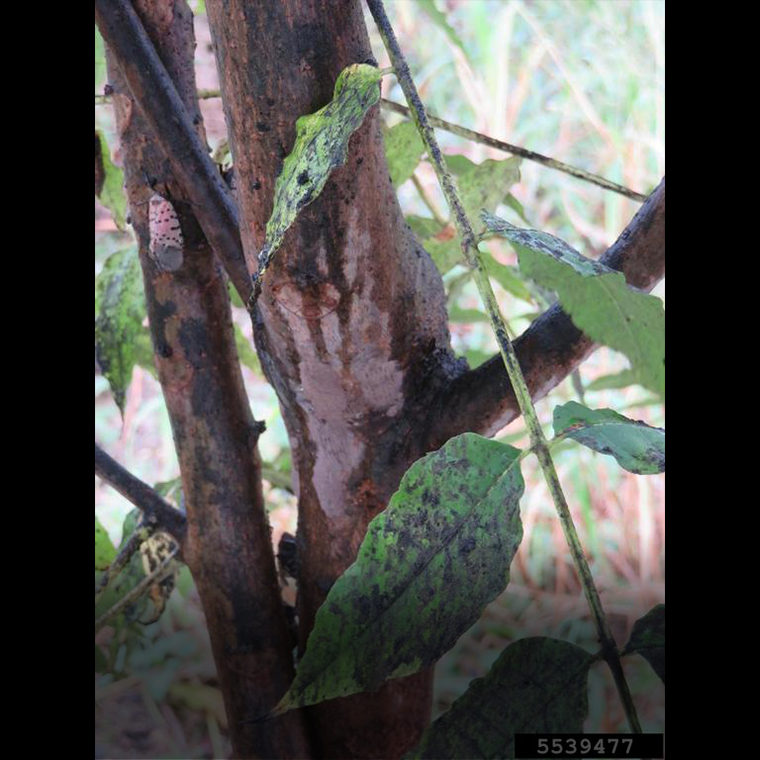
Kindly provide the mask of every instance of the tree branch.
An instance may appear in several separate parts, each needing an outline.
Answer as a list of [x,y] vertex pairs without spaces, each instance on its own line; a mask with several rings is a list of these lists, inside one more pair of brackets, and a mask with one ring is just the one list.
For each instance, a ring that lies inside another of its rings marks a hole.
[[[499,140],[459,125],[444,120],[427,113],[428,122],[434,127],[474,142],[481,144],[509,153],[562,172],[579,179],[640,202],[645,201],[647,196],[594,174],[531,150]],[[383,98],[380,105],[385,109],[412,119],[409,107]]]
[[[471,141],[491,147],[535,162],[632,199],[641,202],[645,201],[647,196],[594,174],[531,150],[499,140],[457,124],[440,119],[428,113],[428,121],[432,126]],[[380,105],[384,109],[411,118],[408,107],[383,98]],[[198,99],[209,99],[222,97],[220,91],[211,89],[198,90]],[[101,105],[109,102],[109,96],[104,94],[95,94],[95,105]]]
[[[472,431],[491,436],[519,415],[519,409],[500,356],[496,355],[479,367],[455,379],[441,394],[432,408],[428,423],[427,450],[439,448],[448,439],[463,432]],[[574,326],[570,318],[558,305],[554,305],[530,326],[514,343],[519,362],[534,400],[542,398],[569,374],[598,347]],[[615,242],[600,259],[602,263],[625,274],[628,284],[649,292],[665,274],[665,183],[663,179]]]
[[160,496],[155,490],[133,475],[95,443],[95,473],[142,511],[148,524],[167,532],[182,546],[186,532],[186,519],[183,514]]
[[216,167],[195,131],[191,117],[129,0],[96,0],[95,7],[96,22],[102,36],[115,58],[132,93],[170,164],[176,180],[182,188],[206,237],[244,303],[248,301],[252,286],[241,243],[236,206]]

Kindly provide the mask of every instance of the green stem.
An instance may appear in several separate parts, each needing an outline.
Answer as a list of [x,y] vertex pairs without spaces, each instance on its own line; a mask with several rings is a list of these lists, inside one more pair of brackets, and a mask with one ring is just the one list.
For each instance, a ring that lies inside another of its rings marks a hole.
[[566,501],[537,415],[526,383],[477,246],[477,239],[460,201],[455,185],[436,140],[434,132],[421,101],[407,64],[386,14],[381,0],[367,0],[367,4],[375,21],[418,130],[427,150],[452,213],[453,220],[460,238],[462,251],[469,267],[473,270],[475,281],[494,330],[504,364],[530,436],[532,450],[536,454],[554,502],[594,620],[604,655],[610,667],[632,731],[640,733],[641,728],[623,671],[619,653],[607,620]]

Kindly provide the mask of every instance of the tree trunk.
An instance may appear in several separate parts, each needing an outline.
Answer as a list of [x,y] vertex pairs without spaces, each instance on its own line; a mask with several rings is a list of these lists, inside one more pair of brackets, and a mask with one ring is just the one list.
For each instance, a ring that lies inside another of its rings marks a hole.
[[[188,513],[188,531],[182,550],[195,578],[207,618],[236,757],[396,758],[414,746],[429,720],[433,670],[385,683],[377,692],[334,700],[254,726],[241,722],[268,711],[286,691],[294,671],[262,498],[256,427],[244,393],[231,327],[226,282],[191,211],[195,212],[234,284],[245,295],[270,215],[276,178],[294,141],[296,118],[329,102],[337,76],[346,65],[367,60],[371,54],[359,0],[207,1],[236,173],[237,211],[193,134],[191,120],[205,141],[194,89],[191,18],[183,0],[141,0],[135,4],[190,114],[186,115],[150,61],[150,46],[139,45],[140,28],[125,29],[131,6],[126,0],[96,0],[96,17],[105,41],[112,43],[132,94],[112,71],[133,224],[138,237],[157,367],[172,422]],[[499,358],[472,372],[451,353],[442,280],[404,222],[386,167],[378,114],[375,108],[350,142],[347,165],[334,173],[320,197],[301,213],[267,273],[254,327],[260,361],[278,396],[292,447],[295,485],[299,501],[299,647],[305,649],[316,611],[334,582],[352,562],[370,520],[384,508],[410,463],[465,429],[488,434],[516,415],[514,399]],[[539,319],[515,344],[533,394],[544,395],[595,347],[557,306]],[[664,180],[607,255],[638,287],[651,288],[664,271]],[[158,272],[149,254],[147,207],[152,182],[177,207],[185,240],[183,267],[175,273]],[[134,99],[140,102],[156,134],[151,134]],[[307,743],[304,713],[312,730]]]
[[[226,279],[171,172],[168,164],[109,54],[109,70],[123,155],[131,220],[138,239],[155,360],[170,418],[181,472],[188,527],[181,551],[194,577],[204,610],[225,705],[235,757],[311,757],[302,716],[296,712],[264,726],[242,723],[269,710],[293,678],[292,646],[277,581],[269,528],[264,507],[257,444],[259,429],[251,414],[236,351]],[[201,139],[206,142],[195,90],[193,18],[184,0],[142,1],[134,5],[194,121]],[[181,268],[173,272],[159,271],[149,252],[148,201],[155,190],[170,199],[178,212],[184,240]]]
[[[388,174],[377,108],[373,110],[350,142],[347,165],[334,173],[320,197],[302,212],[266,276],[255,335],[262,366],[278,395],[290,439],[299,501],[298,548],[300,563],[298,607],[301,649],[305,648],[316,612],[333,583],[354,560],[369,521],[386,506],[404,471],[422,452],[424,434],[419,425],[436,390],[464,369],[451,355],[442,281],[429,255],[417,244],[404,221]],[[273,203],[274,185],[284,158],[293,147],[296,119],[321,107],[331,99],[334,82],[343,67],[372,57],[359,0],[336,3],[325,0],[286,0],[276,3],[210,0],[207,4],[234,161],[242,240],[249,268],[253,272]],[[307,710],[319,737],[321,757],[397,758],[414,745],[430,719],[432,671],[387,683],[377,692],[330,701]]]

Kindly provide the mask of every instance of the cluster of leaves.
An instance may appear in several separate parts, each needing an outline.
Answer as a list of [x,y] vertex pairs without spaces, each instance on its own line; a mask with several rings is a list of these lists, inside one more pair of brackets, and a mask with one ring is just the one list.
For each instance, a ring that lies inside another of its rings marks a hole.
[[[520,466],[527,452],[466,432],[411,466],[385,510],[372,521],[353,565],[336,581],[320,609],[291,687],[271,713],[272,717],[294,708],[377,688],[383,681],[415,673],[435,663],[475,621],[508,583],[510,564],[523,536],[518,504],[525,488]],[[561,240],[542,232],[517,228],[486,210],[509,198],[508,188],[520,178],[516,159],[476,165],[458,156],[450,162],[458,177],[466,213],[480,212],[487,234],[502,236],[517,248],[522,276],[555,293],[577,326],[590,336],[625,353],[631,363],[631,377],[664,396],[664,311],[659,300],[627,287],[624,276],[584,257]],[[432,725],[411,757],[505,756],[517,731],[580,732],[586,713],[586,676],[595,656],[564,642],[541,638],[520,640],[508,647],[485,678],[475,682],[447,713]],[[574,402],[555,408],[553,445],[567,439],[614,458],[622,468],[639,475],[664,472],[664,430],[629,419],[609,409],[593,410]],[[411,178],[424,150],[406,122],[386,133],[392,182],[397,185]],[[643,654],[664,677],[664,605],[640,620],[624,652]],[[440,220],[411,218],[411,224],[443,273],[458,262],[458,245]],[[294,219],[292,197],[300,191],[294,171],[281,175],[276,194],[287,207],[273,210],[272,219]],[[344,156],[350,134],[361,122],[354,113],[349,130],[321,124],[329,155]],[[322,187],[335,164],[322,162],[324,177],[308,176]],[[506,719],[500,706],[506,698],[512,706]],[[299,155],[286,159],[295,165],[304,155],[298,139]]]
[[[518,505],[525,489],[520,465],[527,452],[472,434],[463,434],[411,466],[385,511],[372,521],[355,562],[334,585],[319,612],[293,684],[271,714],[378,687],[385,680],[417,672],[438,660],[508,584],[510,564],[523,536]],[[534,286],[554,292],[576,325],[592,338],[627,355],[632,368],[608,384],[637,382],[664,397],[664,311],[660,301],[628,287],[623,276],[587,258],[548,233],[519,228],[490,213],[503,203],[525,221],[525,212],[509,190],[519,179],[519,158],[474,163],[459,155],[447,161],[457,180],[466,214],[474,219],[482,212],[483,234],[505,238],[518,253],[519,268],[504,266],[484,251],[482,257],[490,275],[515,296],[532,303]],[[412,757],[504,756],[516,731],[580,732],[586,712],[585,679],[595,656],[569,644],[551,639],[533,638],[518,641],[506,648],[485,678],[478,681],[428,730]],[[333,101],[316,114],[298,119],[296,144],[277,182],[275,207],[268,228],[264,255],[267,264],[300,210],[318,196],[332,170],[344,161],[349,140],[379,96],[379,70],[358,64],[340,76]],[[121,408],[144,328],[145,308],[135,250],[113,253],[96,281],[96,346],[101,365]],[[572,402],[554,410],[554,442],[570,440],[612,457],[626,470],[642,475],[664,472],[664,431],[626,418],[609,409],[593,410]],[[413,124],[404,121],[386,132],[386,147],[392,180],[396,188],[412,177],[425,152]],[[444,275],[460,262],[460,248],[449,220],[411,216],[407,221]],[[642,654],[664,681],[664,606],[658,606],[638,622],[623,654]],[[96,521],[96,575],[117,553]],[[125,626],[147,612],[139,606],[122,616]],[[110,161],[102,160],[105,177],[101,199],[115,168]],[[101,652],[101,665],[115,666],[115,655]],[[489,718],[498,700],[513,707]],[[255,357],[243,338],[241,359]],[[110,200],[116,218],[119,202]]]
[[[166,602],[176,584],[178,567],[171,559],[176,544],[165,534],[146,535],[118,573],[111,573],[112,564],[118,555],[128,547],[133,537],[142,528],[140,510],[133,510],[126,517],[123,524],[121,543],[116,548],[96,516],[95,521],[95,592],[102,588],[104,572],[109,572],[108,583],[97,598],[94,617],[113,628],[108,647],[95,646],[95,658],[96,672],[118,678],[124,675],[131,654],[142,645],[144,627],[158,620],[166,606]],[[149,585],[141,595],[122,608],[119,603],[134,589],[152,575],[163,560],[169,560],[166,571],[157,576],[155,583]]]

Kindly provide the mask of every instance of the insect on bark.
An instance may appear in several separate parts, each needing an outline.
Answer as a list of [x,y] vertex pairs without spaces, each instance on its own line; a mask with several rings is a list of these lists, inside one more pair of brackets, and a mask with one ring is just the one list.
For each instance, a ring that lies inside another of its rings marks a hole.
[[184,242],[178,217],[173,205],[166,199],[154,192],[149,201],[149,251],[159,271],[176,271],[182,266]]

